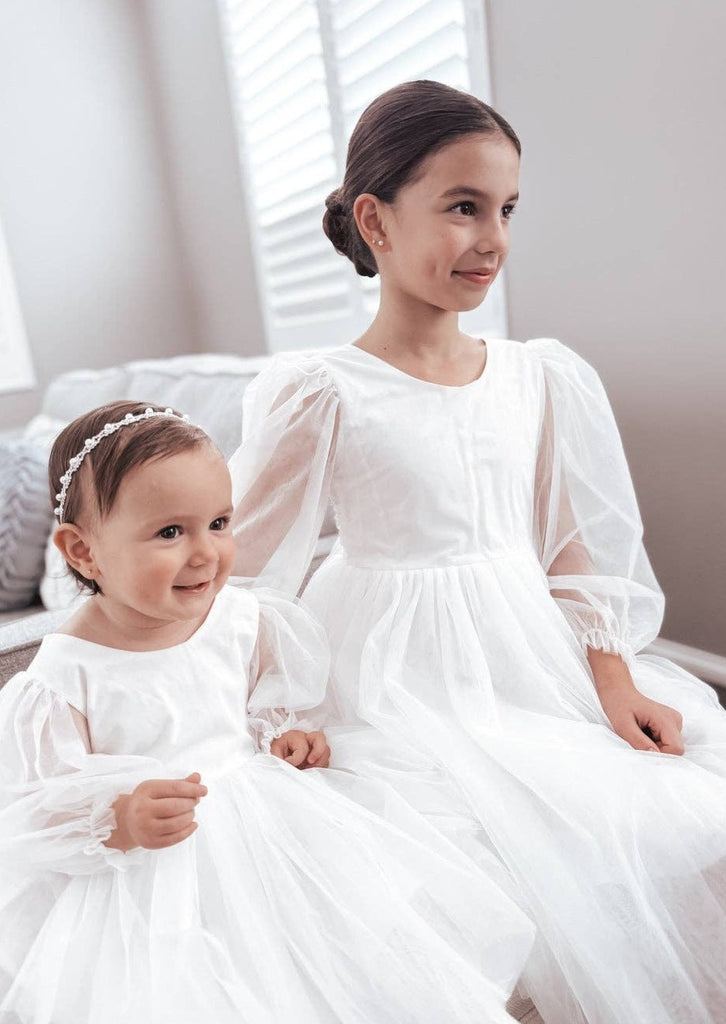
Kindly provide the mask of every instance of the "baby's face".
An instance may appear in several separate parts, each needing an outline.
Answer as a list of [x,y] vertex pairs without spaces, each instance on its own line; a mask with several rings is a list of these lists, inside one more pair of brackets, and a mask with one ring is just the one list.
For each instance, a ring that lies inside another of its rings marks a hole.
[[105,603],[131,625],[149,628],[174,621],[204,619],[215,597],[228,578],[234,560],[235,548],[230,527],[232,508],[230,476],[222,455],[210,445],[201,445],[187,451],[140,465],[123,480],[111,512],[98,524],[93,541],[98,580]]

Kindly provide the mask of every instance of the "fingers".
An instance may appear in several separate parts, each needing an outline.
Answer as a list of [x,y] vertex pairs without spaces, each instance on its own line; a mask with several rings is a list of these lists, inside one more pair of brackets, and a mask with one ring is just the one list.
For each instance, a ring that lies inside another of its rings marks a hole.
[[171,797],[169,798],[159,798],[154,801],[152,811],[154,818],[161,819],[172,818],[184,813],[193,812],[200,799],[193,799],[177,797]]
[[628,742],[634,749],[638,750],[659,752],[659,746],[643,732],[635,717],[633,715],[630,719],[618,724],[618,726],[615,730],[619,736]]
[[201,798],[207,794],[207,787],[201,784],[199,773],[193,773],[185,779],[166,779],[148,780],[137,787],[117,813],[123,813],[123,823],[133,844],[149,849],[159,849],[179,842],[191,835],[198,825],[194,821],[195,809]]
[[330,760],[330,750],[324,732],[313,732],[308,734],[308,740],[310,744],[310,749],[306,759],[306,766],[313,767],[328,767]]
[[666,721],[662,723],[656,732],[656,725],[651,725],[650,728],[661,752],[677,755],[682,755],[684,752],[684,746],[679,724],[677,720],[673,721]]
[[173,797],[196,800],[206,795],[208,791],[206,786],[197,781],[188,781],[195,776],[199,779],[198,772],[184,780],[182,779],[148,780],[136,788],[152,799],[159,800]]
[[297,734],[290,737],[288,745],[291,752],[283,759],[297,768],[306,760],[310,747],[306,734]]
[[274,756],[284,760],[288,748],[287,741],[283,738],[280,737],[273,740],[270,745],[270,753]]
[[193,834],[198,826],[196,822],[192,822],[190,825],[175,833],[158,837],[153,844],[148,846],[149,849],[160,849],[167,848],[183,841]]
[[619,723],[615,731],[635,749],[639,750],[659,752],[677,755],[682,755],[685,749],[680,729],[681,716],[674,711],[673,715],[653,716],[642,722],[634,715],[628,720]]
[[157,823],[156,831],[158,836],[163,837],[169,836],[185,830],[194,822],[194,811],[192,810],[169,818],[159,819]]

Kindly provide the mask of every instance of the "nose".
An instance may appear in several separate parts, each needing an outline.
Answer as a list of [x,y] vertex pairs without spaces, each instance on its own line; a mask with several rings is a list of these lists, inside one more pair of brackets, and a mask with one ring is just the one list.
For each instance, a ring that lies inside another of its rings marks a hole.
[[217,561],[217,551],[212,534],[207,530],[205,530],[196,535],[193,539],[189,555],[189,564],[196,567],[213,563]]
[[482,255],[493,253],[500,257],[507,255],[509,246],[508,223],[498,214],[482,222],[482,227],[475,246],[476,251]]

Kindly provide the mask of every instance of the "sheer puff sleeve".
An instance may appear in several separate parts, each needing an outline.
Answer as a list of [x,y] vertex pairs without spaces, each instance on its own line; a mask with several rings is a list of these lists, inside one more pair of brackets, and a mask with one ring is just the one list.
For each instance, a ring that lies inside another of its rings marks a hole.
[[242,444],[230,460],[235,508],[232,525],[238,552],[234,570],[235,575],[258,579],[259,583],[295,596],[310,564],[328,505],[338,421],[338,396],[326,369],[315,356],[278,356],[271,366],[256,378],[247,389],[244,401]]
[[254,590],[259,602],[259,622],[257,643],[250,668],[250,691],[248,705],[249,722],[256,736],[259,750],[269,754],[271,741],[292,728],[307,731],[317,728],[310,717],[300,714],[320,706],[324,698],[329,674],[329,650],[322,628],[302,606],[268,590]]
[[597,373],[581,358],[554,339],[537,339],[526,346],[540,360],[544,376],[544,404],[535,482],[534,532],[541,563],[548,577],[550,590],[584,651],[591,648],[619,655],[627,662],[658,635],[665,603],[642,543],[643,528],[623,448],[608,399]]
[[85,875],[109,868],[124,868],[136,862],[147,851],[137,850],[126,854],[104,846],[116,825],[112,804],[121,793],[130,793],[142,780],[158,776],[159,766],[153,759],[134,756],[115,756],[91,753],[85,718],[63,698],[25,672],[10,680],[0,694],[0,782],[0,872],[50,871],[73,875]]

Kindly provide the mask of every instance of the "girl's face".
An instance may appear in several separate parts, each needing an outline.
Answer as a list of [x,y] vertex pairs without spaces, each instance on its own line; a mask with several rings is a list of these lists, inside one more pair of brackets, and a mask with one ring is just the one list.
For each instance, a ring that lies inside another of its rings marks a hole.
[[230,477],[223,457],[210,445],[201,445],[187,451],[140,465],[123,480],[111,512],[90,531],[96,581],[100,584],[104,606],[116,621],[141,630],[184,620],[203,620],[230,572],[236,551],[229,524],[232,510]]
[[385,244],[377,261],[387,295],[414,301],[439,310],[459,312],[475,308],[483,301],[492,282],[503,265],[509,249],[509,221],[518,197],[519,157],[512,143],[503,135],[472,134],[448,145],[425,161],[417,178],[401,190],[393,204],[382,207],[382,222]]

